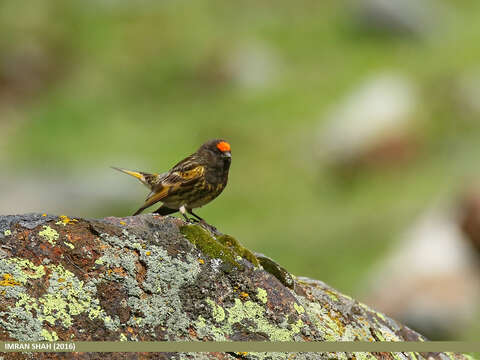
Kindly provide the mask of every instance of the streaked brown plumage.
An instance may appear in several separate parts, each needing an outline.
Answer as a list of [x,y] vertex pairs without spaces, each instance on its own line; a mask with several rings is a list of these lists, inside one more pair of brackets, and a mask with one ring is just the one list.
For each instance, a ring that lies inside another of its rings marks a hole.
[[203,206],[217,197],[223,190],[227,183],[229,170],[231,162],[230,144],[223,139],[213,139],[203,144],[198,150],[175,165],[170,171],[160,174],[153,174],[128,170],[114,167],[115,169],[135,177],[148,187],[151,191],[144,204],[133,214],[136,215],[159,201],[164,204],[154,212],[162,215],[167,215],[179,211],[188,220],[185,211],[202,221],[204,220],[192,212],[193,209]]

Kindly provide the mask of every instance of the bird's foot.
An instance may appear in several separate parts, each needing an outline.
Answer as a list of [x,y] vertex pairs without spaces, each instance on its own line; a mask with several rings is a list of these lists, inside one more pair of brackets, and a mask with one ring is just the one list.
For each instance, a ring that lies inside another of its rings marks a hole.
[[188,224],[195,224],[199,223],[199,220],[195,219],[196,218],[189,217],[184,214],[182,214],[185,220]]
[[188,224],[198,224],[199,222],[200,221],[194,218],[187,218],[185,219]]
[[217,229],[215,226],[208,224],[205,220],[201,219],[203,220],[197,222],[204,228],[210,232],[215,235],[219,235],[221,234]]

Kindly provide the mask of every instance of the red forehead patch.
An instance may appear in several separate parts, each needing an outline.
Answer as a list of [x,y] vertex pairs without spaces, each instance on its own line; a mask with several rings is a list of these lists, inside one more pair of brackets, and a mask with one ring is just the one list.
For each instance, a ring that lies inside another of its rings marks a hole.
[[226,152],[231,150],[230,144],[224,141],[221,141],[216,145],[219,150],[223,152]]

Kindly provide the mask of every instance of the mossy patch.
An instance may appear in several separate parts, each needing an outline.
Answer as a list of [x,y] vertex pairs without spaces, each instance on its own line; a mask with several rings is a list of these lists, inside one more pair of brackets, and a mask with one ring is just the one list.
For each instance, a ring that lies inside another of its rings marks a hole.
[[266,271],[275,277],[285,286],[291,289],[294,289],[295,283],[294,277],[284,268],[271,259],[265,256],[257,256],[257,259],[264,269]]
[[220,243],[228,247],[235,253],[247,260],[257,267],[261,265],[255,255],[249,250],[241,245],[235,238],[229,235],[220,235],[216,240]]
[[231,266],[239,269],[243,269],[243,266],[236,261],[236,254],[231,249],[215,240],[205,229],[197,225],[187,225],[180,227],[180,231],[185,237],[188,240],[207,256],[220,259]]

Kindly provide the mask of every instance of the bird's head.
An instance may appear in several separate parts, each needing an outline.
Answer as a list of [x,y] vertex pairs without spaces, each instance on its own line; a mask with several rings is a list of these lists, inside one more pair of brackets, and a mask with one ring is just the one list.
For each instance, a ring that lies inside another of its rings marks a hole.
[[231,148],[230,144],[226,141],[222,139],[214,139],[209,141],[208,141],[201,146],[200,150],[206,150],[214,154],[219,155],[226,158],[231,158]]
[[208,141],[201,146],[199,150],[201,152],[205,151],[212,155],[227,167],[227,169],[230,164],[231,160],[231,148],[230,144],[226,141],[222,139],[214,139]]

